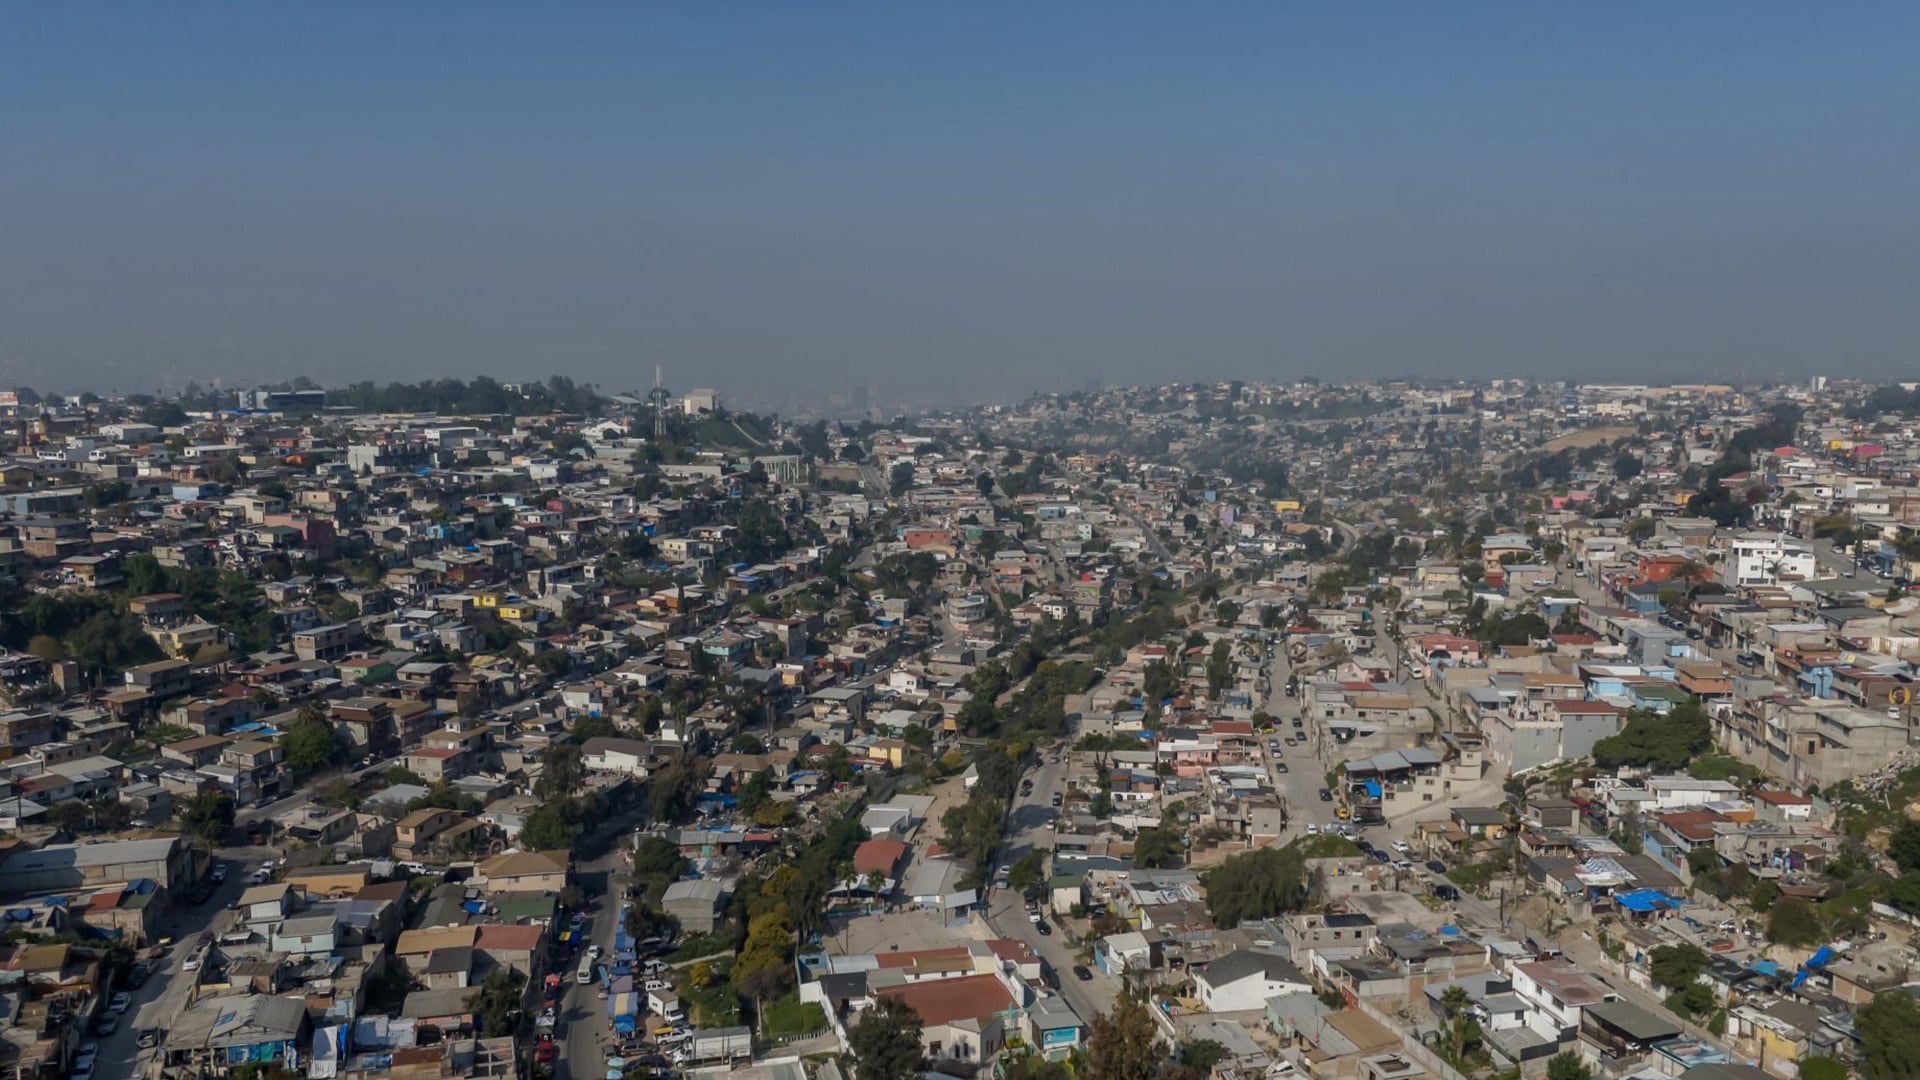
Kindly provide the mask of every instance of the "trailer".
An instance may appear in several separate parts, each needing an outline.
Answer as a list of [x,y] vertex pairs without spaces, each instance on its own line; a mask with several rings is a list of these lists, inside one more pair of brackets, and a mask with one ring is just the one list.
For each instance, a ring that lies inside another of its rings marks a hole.
[[694,1030],[688,1045],[690,1056],[694,1061],[735,1061],[750,1058],[753,1050],[752,1029],[746,1026]]

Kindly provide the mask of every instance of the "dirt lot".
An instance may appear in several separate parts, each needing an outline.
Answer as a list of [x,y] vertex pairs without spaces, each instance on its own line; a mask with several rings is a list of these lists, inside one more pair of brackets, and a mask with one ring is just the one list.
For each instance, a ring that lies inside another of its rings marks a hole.
[[1577,449],[1609,443],[1619,439],[1638,436],[1638,427],[1624,426],[1613,426],[1588,429],[1563,436],[1545,443],[1541,448],[1544,452],[1553,453],[1565,449]]

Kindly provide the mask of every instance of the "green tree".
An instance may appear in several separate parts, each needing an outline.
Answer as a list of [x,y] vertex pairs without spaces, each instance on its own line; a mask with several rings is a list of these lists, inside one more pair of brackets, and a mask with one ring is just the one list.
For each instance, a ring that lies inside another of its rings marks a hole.
[[541,774],[534,787],[535,797],[549,802],[567,798],[580,789],[585,774],[581,747],[575,744],[557,743],[547,747],[541,754]]
[[1458,1068],[1462,1066],[1470,1049],[1480,1041],[1481,1033],[1478,1025],[1471,1012],[1471,998],[1465,989],[1459,986],[1452,986],[1443,992],[1440,1003],[1447,1017],[1445,1032],[1450,1061]]
[[234,800],[228,794],[216,792],[201,792],[179,804],[176,813],[185,832],[209,844],[216,843],[223,839],[235,822],[236,816]]
[[1768,914],[1767,937],[1770,942],[1798,947],[1808,947],[1819,942],[1823,933],[1818,913],[1810,903],[1798,897],[1786,896],[1775,903]]
[[1179,1056],[1180,1063],[1190,1069],[1198,1076],[1208,1076],[1214,1066],[1227,1055],[1226,1047],[1216,1041],[1208,1039],[1194,1039],[1181,1044]]
[[1920,821],[1906,819],[1893,829],[1889,839],[1887,852],[1903,872],[1920,869]]
[[1655,984],[1668,990],[1679,991],[1695,984],[1699,976],[1710,965],[1710,958],[1704,950],[1690,943],[1656,946],[1649,955],[1649,972]]
[[283,736],[283,761],[297,783],[333,765],[341,752],[332,725],[316,714],[318,710],[302,710],[302,714],[289,725]]
[[1600,740],[1594,745],[1593,760],[1604,769],[1624,766],[1645,766],[1667,771],[1682,769],[1711,743],[1711,726],[1697,699],[1690,699],[1676,706],[1665,715],[1643,710],[1633,710],[1619,734]]
[[1283,848],[1264,848],[1232,856],[1222,861],[1205,875],[1208,905],[1217,925],[1223,928],[1237,927],[1243,922],[1299,910],[1307,896],[1307,879],[1304,860],[1296,843]]
[[1848,1080],[1849,1073],[1845,1065],[1834,1058],[1822,1055],[1811,1055],[1800,1059],[1798,1070],[1799,1080]]
[[1136,835],[1133,857],[1133,866],[1147,868],[1160,868],[1178,865],[1182,849],[1178,837],[1172,830],[1157,827],[1141,829]]
[[922,1042],[922,1021],[915,1011],[895,996],[882,996],[874,1006],[864,1012],[848,1032],[848,1045],[853,1055],[856,1080],[917,1080],[926,1065]]
[[571,849],[575,834],[575,827],[568,819],[563,806],[554,802],[547,802],[535,808],[523,822],[519,838],[520,845],[527,850],[542,851]]
[[1871,1003],[1857,1011],[1855,1027],[1864,1048],[1864,1076],[1869,1080],[1920,1080],[1920,1002],[1902,987],[1878,993]]
[[1224,637],[1214,642],[1206,666],[1206,671],[1210,694],[1217,697],[1227,688],[1231,681],[1232,671],[1231,646]]
[[1547,1080],[1592,1080],[1592,1071],[1579,1056],[1570,1052],[1563,1052],[1550,1057],[1547,1063]]
[[467,996],[467,1007],[475,1013],[481,1033],[487,1037],[500,1037],[515,1034],[525,1018],[521,1008],[525,975],[505,966],[493,968],[477,991]]
[[1110,1011],[1095,1018],[1088,1024],[1085,1080],[1152,1080],[1165,1057],[1157,1042],[1155,1023],[1147,1013],[1147,1006],[1131,995],[1122,995]]
[[1044,870],[1042,853],[1037,849],[1029,851],[1018,860],[1013,863],[1009,871],[1009,887],[1023,894],[1041,883]]

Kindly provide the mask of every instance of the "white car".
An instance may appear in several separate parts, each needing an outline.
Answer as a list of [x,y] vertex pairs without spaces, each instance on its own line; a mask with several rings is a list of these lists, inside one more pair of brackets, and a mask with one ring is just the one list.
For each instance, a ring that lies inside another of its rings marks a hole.
[[1306,826],[1306,833],[1309,835],[1317,835],[1321,829],[1317,823],[1308,823]]
[[88,1042],[81,1045],[76,1054],[73,1065],[75,1071],[83,1069],[91,1070],[97,1060],[98,1048],[94,1042]]
[[1390,844],[1393,850],[1402,854],[1406,854],[1410,852],[1410,846],[1405,840],[1395,840]]
[[587,952],[587,956],[591,959],[598,959],[601,955],[603,950],[601,946],[597,944],[589,945]]
[[131,1006],[132,1002],[131,995],[125,992],[115,993],[110,1000],[109,1011],[115,1014],[124,1014]]

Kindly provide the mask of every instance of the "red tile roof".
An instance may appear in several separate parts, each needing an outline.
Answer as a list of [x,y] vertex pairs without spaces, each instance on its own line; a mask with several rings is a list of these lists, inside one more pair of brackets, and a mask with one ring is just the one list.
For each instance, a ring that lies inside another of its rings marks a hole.
[[853,864],[857,873],[864,874],[877,871],[883,874],[891,874],[907,852],[907,845],[901,841],[877,837],[859,845],[853,855]]
[[982,974],[956,978],[932,979],[881,990],[882,995],[895,998],[912,1007],[925,1025],[942,1025],[964,1020],[981,1020],[1015,1005],[1006,987],[992,974]]

